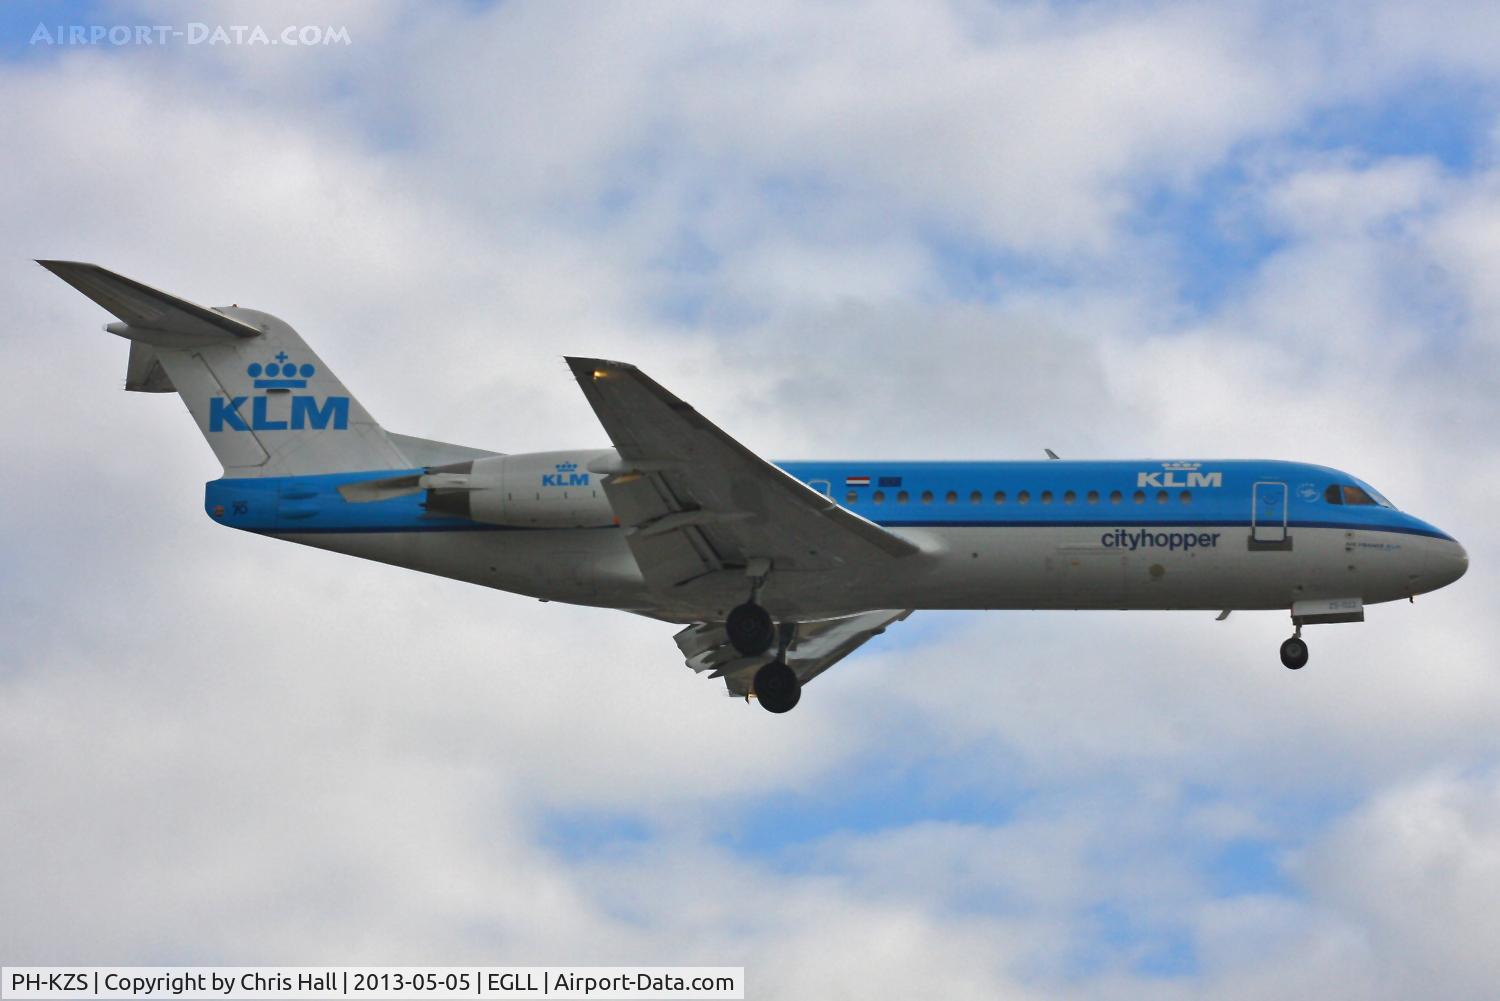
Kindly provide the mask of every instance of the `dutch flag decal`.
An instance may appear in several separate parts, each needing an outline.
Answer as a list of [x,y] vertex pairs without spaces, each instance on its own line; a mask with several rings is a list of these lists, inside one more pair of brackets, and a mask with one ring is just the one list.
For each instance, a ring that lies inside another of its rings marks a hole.
[[846,487],[866,487],[870,485],[870,476],[851,476],[846,478]]

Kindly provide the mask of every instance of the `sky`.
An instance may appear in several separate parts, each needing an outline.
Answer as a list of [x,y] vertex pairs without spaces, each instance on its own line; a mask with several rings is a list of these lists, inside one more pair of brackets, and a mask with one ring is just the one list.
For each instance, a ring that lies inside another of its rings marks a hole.
[[[0,959],[9,964],[744,965],[751,998],[1491,998],[1500,959],[1500,622],[1494,615],[1500,404],[1500,8],[1489,2],[772,3],[5,4],[0,13],[0,295],[6,303],[0,457],[13,472],[0,529]],[[220,529],[202,514],[201,484],[220,472],[176,397],[122,393],[127,345],[101,331],[105,314],[31,260],[87,259],[198,302],[262,308],[291,322],[389,430],[509,452],[608,444],[560,357],[593,354],[636,363],[761,455],[775,459],[1197,456],[1294,459],[1345,468],[1464,543],[1472,565],[1462,582],[1414,602],[1370,607],[1366,623],[1309,629],[1310,666],[1293,674],[1276,660],[1290,623],[1279,613],[917,613],[817,680],[794,713],[774,718],[684,668],[666,625],[619,613],[549,604]],[[348,45],[60,44],[33,41],[38,25],[179,25],[344,27]]]

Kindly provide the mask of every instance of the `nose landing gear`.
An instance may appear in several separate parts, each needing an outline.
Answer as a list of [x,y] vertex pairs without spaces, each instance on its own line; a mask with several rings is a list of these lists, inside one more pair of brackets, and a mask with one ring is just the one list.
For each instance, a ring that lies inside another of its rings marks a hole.
[[1300,638],[1301,627],[1298,626],[1294,635],[1283,642],[1280,648],[1280,658],[1285,667],[1292,670],[1299,670],[1307,664],[1309,657],[1309,650],[1305,641]]
[[1307,644],[1301,639],[1301,632],[1304,625],[1363,622],[1365,620],[1362,597],[1302,599],[1292,602],[1291,617],[1295,633],[1281,645],[1280,656],[1284,667],[1293,670],[1299,670],[1307,664],[1309,656]]

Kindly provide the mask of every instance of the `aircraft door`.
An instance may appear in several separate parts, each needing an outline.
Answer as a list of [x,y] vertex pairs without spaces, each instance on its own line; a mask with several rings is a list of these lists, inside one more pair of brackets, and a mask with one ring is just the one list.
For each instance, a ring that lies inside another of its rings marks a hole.
[[1287,529],[1288,486],[1281,482],[1262,481],[1254,484],[1253,489],[1251,521],[1251,544],[1280,548],[1289,548],[1290,541]]
[[824,479],[815,479],[807,481],[807,485],[813,489],[831,498],[831,481]]

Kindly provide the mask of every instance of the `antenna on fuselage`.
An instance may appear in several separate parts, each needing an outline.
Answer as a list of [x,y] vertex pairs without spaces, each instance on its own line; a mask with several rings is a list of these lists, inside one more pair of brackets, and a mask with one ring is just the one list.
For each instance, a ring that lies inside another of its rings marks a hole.
[[1051,460],[1059,460],[1060,458],[1053,450],[1049,448],[1045,448],[1044,450],[1047,456]]

